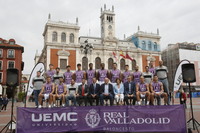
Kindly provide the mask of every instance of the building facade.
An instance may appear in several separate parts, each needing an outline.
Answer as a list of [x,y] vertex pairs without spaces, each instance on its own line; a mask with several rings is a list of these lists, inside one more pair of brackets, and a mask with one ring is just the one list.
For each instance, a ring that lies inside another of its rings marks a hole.
[[15,68],[19,70],[19,81],[20,81],[24,65],[24,62],[22,60],[22,54],[24,51],[24,47],[17,44],[16,44],[14,39],[11,39],[8,41],[4,39],[0,38],[0,82],[3,87],[2,92],[3,90],[2,94],[4,94],[6,93],[5,88],[6,90],[6,81],[7,77],[6,70],[10,68]]
[[173,85],[174,77],[175,73],[180,61],[185,59],[190,61],[190,62],[195,64],[196,82],[191,85],[196,86],[197,91],[198,90],[200,85],[200,49],[200,44],[197,44],[184,42],[183,43],[169,44],[167,48],[166,49],[162,51],[162,59],[164,63],[168,68],[169,72],[168,74],[169,84],[171,90],[173,89]]
[[[144,50],[137,46],[130,38],[126,38],[122,40],[117,39],[116,34],[115,26],[116,22],[115,21],[115,17],[114,6],[112,6],[112,9],[106,9],[106,5],[104,5],[104,8],[101,8],[100,19],[101,37],[79,36],[80,27],[78,24],[78,17],[75,23],[67,23],[60,21],[52,21],[49,14],[49,19],[45,26],[44,33],[43,32],[44,40],[44,46],[42,50],[41,54],[36,53],[35,59],[35,63],[39,62],[43,62],[48,70],[48,64],[52,64],[56,67],[60,67],[62,72],[64,72],[66,65],[70,65],[72,70],[75,71],[76,69],[76,64],[81,63],[83,70],[88,70],[88,63],[93,63],[95,69],[99,69],[101,63],[105,63],[105,69],[112,69],[113,62],[116,62],[118,65],[118,69],[124,70],[124,66],[127,64],[129,65],[131,70],[134,70],[137,64],[142,72],[145,66],[151,61],[155,61],[155,65],[157,65],[160,58],[161,53],[159,50],[155,51],[151,50]],[[124,58],[120,55],[122,52],[125,56],[127,54],[133,59],[132,61]],[[89,45],[87,54],[85,53],[83,48]],[[157,37],[157,44],[160,48],[160,37]],[[113,53],[117,54],[115,59]],[[154,39],[152,42],[156,42]],[[151,39],[149,35],[150,41]]]

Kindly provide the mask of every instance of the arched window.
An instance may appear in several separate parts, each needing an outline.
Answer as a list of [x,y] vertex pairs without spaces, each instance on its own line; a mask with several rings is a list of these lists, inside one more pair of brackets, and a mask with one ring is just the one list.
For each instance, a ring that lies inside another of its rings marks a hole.
[[132,62],[132,70],[135,70],[136,65],[136,61],[134,59]]
[[100,67],[101,63],[101,58],[100,57],[96,57],[95,60],[95,69],[100,69],[101,65]]
[[70,43],[74,43],[74,34],[72,32],[70,35]]
[[154,42],[154,50],[157,50],[157,44],[158,43]]
[[88,70],[88,58],[87,57],[83,57],[82,60],[82,70]]
[[54,31],[52,35],[52,40],[53,42],[57,42],[57,32]]
[[125,59],[122,58],[120,61],[120,70],[125,70]]
[[113,65],[113,60],[114,59],[110,58],[108,60],[108,69],[111,70]]
[[61,35],[61,42],[66,42],[66,34],[63,32]]
[[149,41],[148,45],[148,49],[151,50],[152,48],[151,42]]
[[142,41],[142,49],[146,49],[146,45],[145,41]]

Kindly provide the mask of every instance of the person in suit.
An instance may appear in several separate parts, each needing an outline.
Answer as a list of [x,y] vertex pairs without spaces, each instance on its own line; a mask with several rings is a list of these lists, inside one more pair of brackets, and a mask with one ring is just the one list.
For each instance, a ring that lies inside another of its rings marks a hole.
[[134,104],[135,106],[136,98],[136,87],[135,82],[132,81],[132,77],[130,76],[128,76],[127,80],[128,81],[124,83],[124,96],[125,94],[124,100],[127,105],[130,105],[132,101],[133,106]]
[[92,106],[92,100],[95,99],[96,100],[96,104],[98,107],[99,103],[99,95],[100,91],[99,93],[100,89],[100,85],[97,83],[97,79],[95,77],[91,80],[93,81],[92,84],[90,84],[88,95],[88,99],[91,106]]
[[89,87],[88,86],[85,82],[87,81],[83,78],[82,80],[82,84],[80,85],[79,85],[78,89],[78,93],[76,98],[79,105],[80,107],[81,103],[81,100],[84,99],[85,106],[87,106],[87,99]]
[[109,83],[109,79],[107,78],[106,77],[104,81],[105,83],[101,85],[101,88],[100,93],[101,91],[100,98],[100,102],[103,107],[104,103],[104,99],[109,99],[110,101],[110,105],[112,106],[113,105],[114,93],[113,89],[113,85]]

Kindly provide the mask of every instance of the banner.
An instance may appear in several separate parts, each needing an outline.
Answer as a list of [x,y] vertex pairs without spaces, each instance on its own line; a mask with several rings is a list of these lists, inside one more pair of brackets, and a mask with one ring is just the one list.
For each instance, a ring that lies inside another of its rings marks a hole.
[[183,105],[172,105],[168,106],[91,106],[82,107],[44,108],[29,108],[17,107],[17,133],[24,133],[47,132],[71,132],[92,131],[129,132],[167,132],[182,133],[186,133],[186,125],[185,110]]
[[182,76],[182,67],[181,69],[182,64],[184,64],[191,63],[187,60],[182,60],[179,64],[176,70],[174,78],[174,85],[173,89],[174,87],[174,92],[177,92],[179,89],[183,81]]

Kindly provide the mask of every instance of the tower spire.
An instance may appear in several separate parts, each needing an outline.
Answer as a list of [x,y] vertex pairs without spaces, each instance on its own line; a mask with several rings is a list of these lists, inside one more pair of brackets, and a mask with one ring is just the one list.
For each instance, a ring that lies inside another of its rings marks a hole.
[[157,27],[157,35],[159,35],[159,29]]
[[104,4],[104,10],[106,10],[106,4]]
[[76,23],[78,26],[78,17],[76,17]]
[[114,6],[112,4],[112,10],[114,13]]
[[48,19],[51,20],[51,14],[49,12]]

